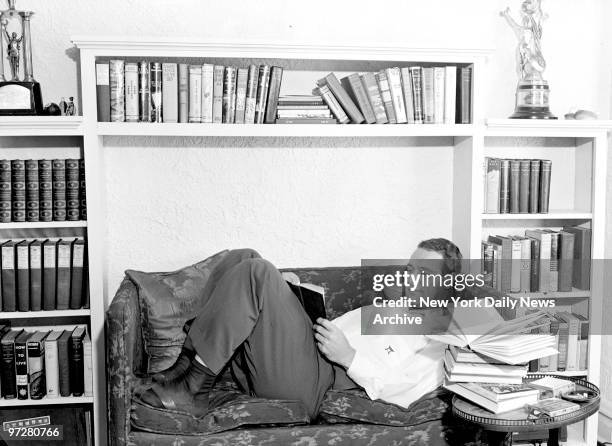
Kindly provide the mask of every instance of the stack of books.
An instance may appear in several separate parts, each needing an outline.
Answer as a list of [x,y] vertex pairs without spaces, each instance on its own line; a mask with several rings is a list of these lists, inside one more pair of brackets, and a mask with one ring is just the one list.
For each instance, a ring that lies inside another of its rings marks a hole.
[[71,221],[86,220],[85,167],[83,159],[26,160],[15,159],[11,160],[0,160],[0,223],[19,222],[32,222]]
[[486,409],[496,414],[521,408],[528,404],[536,403],[538,400],[539,391],[524,383],[512,384],[502,384],[480,383],[471,382],[457,383],[446,381],[444,387],[468,400],[473,402]]
[[484,164],[485,187],[484,192],[484,213],[549,213],[549,203],[552,162],[548,160],[532,159],[503,159],[487,157]]
[[450,346],[445,352],[444,367],[447,380],[453,382],[520,384],[523,378],[527,376],[528,368],[525,364],[512,365],[474,352],[468,349],[454,346]]
[[333,118],[330,109],[321,96],[315,95],[289,95],[285,96],[280,96],[278,100],[277,115],[276,123],[281,124],[336,124],[337,120]]
[[26,331],[22,329],[11,329],[7,326],[1,324],[0,329],[2,356],[2,364],[0,375],[2,398],[23,400],[75,396],[93,396],[93,386],[92,354],[90,337],[83,326],[77,326],[70,330],[54,330]]
[[86,242],[81,236],[76,238],[64,238],[7,240],[0,245],[1,261],[1,283],[2,298],[0,304],[0,311],[9,312],[20,311],[63,310],[72,309],[89,308],[89,295],[87,281]]
[[500,235],[490,236],[481,245],[482,268],[485,284],[502,292],[546,292],[569,291],[575,288],[587,291],[590,287],[591,253],[591,229],[580,226],[566,227],[559,231],[548,229],[531,229],[525,230],[524,236],[514,235],[504,236]]

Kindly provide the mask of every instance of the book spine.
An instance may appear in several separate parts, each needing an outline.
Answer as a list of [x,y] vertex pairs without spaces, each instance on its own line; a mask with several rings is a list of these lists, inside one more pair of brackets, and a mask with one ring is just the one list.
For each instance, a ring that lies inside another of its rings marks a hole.
[[377,124],[384,124],[388,122],[384,104],[380,92],[376,78],[374,73],[367,72],[361,76],[361,80],[370,102],[372,106],[375,118]]
[[364,122],[364,117],[342,86],[334,73],[329,73],[326,77],[318,82],[319,86],[326,84],[340,104],[353,123],[358,124]]
[[335,97],[326,85],[321,85],[323,86],[318,87],[318,91],[325,102],[328,106],[334,116],[335,116],[339,123],[344,124],[348,123],[350,120],[338,102]]
[[201,104],[202,114],[202,123],[213,123],[213,96],[214,74],[214,66],[211,64],[202,64],[202,100]]
[[68,221],[78,221],[80,218],[80,184],[79,159],[65,159],[66,179],[66,217]]
[[0,368],[1,378],[1,394],[4,399],[13,399],[17,398],[16,380],[15,371],[15,347],[14,338],[9,341],[3,341],[1,345],[2,349],[2,367]]
[[42,399],[46,394],[46,385],[44,361],[45,358],[44,353],[44,341],[40,342],[28,342],[27,348],[28,352],[29,386],[30,398],[34,400]]
[[530,160],[520,160],[519,171],[519,213],[529,213],[529,202],[530,180]]
[[163,122],[163,96],[162,73],[162,67],[160,62],[152,62],[150,65],[150,76],[151,118],[151,122],[158,123]]
[[409,67],[402,67],[400,71],[401,72],[401,76],[403,92],[404,102],[406,109],[406,113],[407,121],[410,125],[415,123],[414,116],[414,107],[412,89],[412,82],[410,78],[410,71]]
[[276,118],[276,124],[336,124],[339,122],[334,118]]
[[521,238],[521,255],[520,278],[520,292],[531,292],[531,240],[528,238]]
[[110,60],[109,64],[110,76],[110,121],[115,122],[125,122],[125,91],[124,62],[123,60]]
[[236,102],[235,123],[240,124],[244,124],[245,122],[246,93],[248,80],[248,69],[244,68],[240,68],[237,70],[236,93]]
[[566,371],[576,371],[579,369],[578,364],[578,341],[580,334],[580,320],[575,316],[571,314],[568,314],[568,347],[567,352]]
[[248,71],[248,78],[246,95],[245,104],[245,113],[244,122],[247,124],[253,124],[255,121],[255,115],[257,96],[258,77],[259,73],[258,67],[255,65],[250,65]]
[[459,82],[457,111],[459,115],[459,123],[464,124],[470,124],[472,120],[472,71],[471,67],[462,67],[459,71]]
[[29,248],[27,242],[21,242],[16,245],[16,259],[17,269],[16,273],[17,289],[17,295],[18,311],[30,311],[30,287],[29,264]]
[[551,278],[550,280],[551,273],[551,269],[552,239],[551,234],[545,233],[541,235],[540,244],[540,266],[539,270],[540,274],[539,291],[544,292],[552,291],[550,290]]
[[435,95],[434,91],[435,87],[434,80],[434,71],[433,67],[426,67],[422,69],[422,73],[423,109],[424,123],[430,124],[435,122]]
[[510,179],[509,186],[510,192],[509,207],[510,213],[519,213],[520,189],[520,160],[513,159],[509,161],[510,167]]
[[39,205],[40,221],[47,222],[53,221],[53,205],[52,170],[52,162],[49,160],[39,160]]
[[235,115],[235,111],[234,107],[235,105],[233,97],[235,93],[234,89],[236,81],[236,68],[231,66],[226,66],[225,70],[223,86],[223,123],[234,123]]
[[178,65],[175,63],[162,63],[162,114],[163,122],[170,123],[178,123]]
[[45,361],[45,370],[46,392],[47,398],[55,398],[59,396],[59,376],[58,349],[57,340],[56,339],[49,341],[50,340],[45,341],[45,349],[44,353]]
[[70,337],[62,335],[58,340],[58,364],[60,397],[66,397],[71,395],[70,356]]
[[224,66],[216,65],[214,66],[213,81],[213,123],[223,123],[223,92],[224,70]]
[[69,309],[70,295],[71,271],[70,272],[71,262],[71,243],[63,240],[58,243],[57,250],[57,280],[56,303],[56,310],[64,310]]
[[202,111],[201,107],[202,101],[202,69],[201,65],[189,65],[189,86],[188,91],[189,95],[188,108],[188,123],[200,123],[202,120]]
[[552,162],[549,160],[541,160],[541,176],[540,180],[539,203],[539,213],[549,213],[549,202],[550,190],[551,172]]
[[444,122],[447,124],[456,124],[456,96],[457,66],[445,66],[445,99]]
[[364,117],[366,123],[371,124],[376,122],[374,112],[365,89],[358,74],[352,74],[342,80],[346,80],[347,84],[346,90],[352,93],[351,97],[357,104]]
[[80,220],[87,220],[87,210],[86,203],[87,205],[86,194],[86,180],[85,163],[84,159],[79,159],[79,204]]
[[56,251],[57,250],[56,243],[47,241],[43,245],[43,310],[56,310]]
[[486,160],[487,171],[486,176],[486,190],[485,213],[499,213],[500,209],[500,191],[501,169],[501,160],[497,158],[491,158],[487,157]]
[[510,292],[520,292],[521,286],[521,241],[517,239],[512,239],[511,244],[511,256],[512,260],[511,267],[511,277]]
[[93,373],[92,350],[91,341],[89,335],[83,339],[83,366],[84,396],[93,396]]
[[151,110],[150,69],[148,61],[140,61],[138,64],[138,80],[139,102],[139,122],[151,122]]
[[38,222],[40,219],[40,206],[38,170],[38,160],[25,160],[26,184],[26,221],[31,222]]
[[189,87],[189,69],[187,64],[179,64],[178,67],[178,121],[181,123],[188,123],[188,115],[189,93],[188,91]]
[[530,160],[530,171],[529,194],[529,213],[539,213],[539,201],[540,179],[540,160]]
[[415,66],[417,67],[410,67],[410,76],[412,84],[413,99],[414,109],[415,123],[420,124],[424,123],[423,100],[423,71],[422,67]]
[[0,223],[7,223],[12,221],[12,185],[11,162],[5,159],[0,161]]
[[15,249],[14,244],[8,243],[2,246],[1,251],[2,257],[1,261],[2,269],[1,277],[2,281],[2,300],[3,306],[2,310],[5,312],[12,312],[17,310],[16,274],[15,267]]
[[76,337],[72,336],[70,344],[70,368],[71,390],[73,396],[82,396],[84,392],[84,379],[83,356],[83,339],[80,337]]
[[15,371],[16,377],[17,399],[24,400],[28,399],[29,394],[28,390],[29,382],[27,356],[27,338],[20,335],[15,342]]
[[559,265],[560,246],[559,245],[559,233],[550,232],[551,250],[549,266],[550,270],[549,279],[549,285],[547,291],[551,291],[554,292],[558,291]]
[[126,63],[124,68],[125,78],[125,122],[138,122],[140,117],[139,114],[139,80],[138,63]]
[[499,207],[500,209],[500,213],[509,213],[510,209],[510,160],[506,159],[501,159],[500,176],[500,194],[499,199],[500,203]]
[[398,67],[385,69],[391,95],[391,99],[396,119],[396,123],[401,124],[407,122],[406,109],[403,97],[403,93],[401,85],[401,73]]
[[72,248],[71,282],[70,289],[70,309],[78,309],[82,307],[83,281],[83,272],[84,250],[85,250],[84,241],[79,239],[74,242]]
[[265,115],[264,122],[270,124],[274,123],[276,119],[277,110],[283,72],[283,68],[278,66],[273,66],[271,69],[270,80],[268,92],[268,96]]
[[445,100],[445,67],[434,67],[434,123],[439,124],[443,124],[445,120],[444,114],[445,106],[444,100]]
[[494,268],[493,247],[490,243],[482,242],[482,269],[484,277],[484,281],[486,286],[493,287],[493,275],[494,273],[493,266]]
[[110,80],[109,63],[96,63],[96,82],[97,116],[97,120],[100,122],[110,122]]
[[17,222],[26,222],[26,189],[25,168],[25,164],[23,160],[12,160],[11,163],[12,186],[11,184],[12,198],[12,221]]
[[38,311],[42,310],[42,247],[40,241],[34,241],[29,244],[29,258],[30,262],[29,266],[30,282],[30,301],[31,311]]
[[52,182],[53,210],[53,221],[66,221],[67,216],[66,213],[66,164],[64,159],[56,159],[52,161]]
[[266,106],[267,96],[269,86],[270,74],[270,67],[267,65],[261,65],[259,68],[259,73],[256,104],[255,113],[255,123],[262,123],[264,122]]
[[393,105],[392,100],[391,93],[386,73],[382,70],[376,74],[376,78],[381,96],[385,109],[388,121],[391,124],[396,124],[397,122]]

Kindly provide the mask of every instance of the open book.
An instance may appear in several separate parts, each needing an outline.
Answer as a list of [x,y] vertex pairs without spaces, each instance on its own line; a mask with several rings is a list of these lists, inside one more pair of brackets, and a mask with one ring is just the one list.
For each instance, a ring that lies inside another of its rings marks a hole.
[[287,281],[287,283],[302,305],[312,322],[314,324],[319,317],[326,319],[326,314],[324,296],[324,291],[323,287],[307,283],[298,283],[298,284]]
[[467,312],[455,312],[448,330],[443,333],[427,335],[430,339],[458,347],[466,348],[507,364],[521,364],[532,360],[557,354],[556,337],[546,334],[530,334],[537,333],[539,328],[547,324],[550,317],[544,312],[537,312],[507,321],[500,318],[483,317],[478,311],[472,310],[473,313],[466,317]]

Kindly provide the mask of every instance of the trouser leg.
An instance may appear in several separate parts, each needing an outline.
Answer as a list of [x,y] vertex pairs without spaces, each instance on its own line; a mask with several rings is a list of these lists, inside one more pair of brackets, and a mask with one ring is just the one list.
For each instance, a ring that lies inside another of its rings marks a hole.
[[201,313],[195,320],[188,334],[197,353],[214,373],[218,373],[239,348],[240,363],[247,381],[247,389],[259,397],[300,400],[305,404],[311,416],[315,417],[324,394],[333,382],[333,367],[319,354],[313,335],[312,324],[299,302],[277,270],[270,262],[262,259],[246,259],[230,269],[219,279]]

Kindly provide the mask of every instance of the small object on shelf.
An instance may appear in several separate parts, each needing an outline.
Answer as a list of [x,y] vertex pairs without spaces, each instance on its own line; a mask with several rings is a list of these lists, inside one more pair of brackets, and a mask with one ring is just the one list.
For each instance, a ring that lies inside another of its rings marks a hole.
[[581,405],[558,398],[548,398],[537,401],[539,402],[526,405],[531,414],[529,415],[537,418],[541,416],[555,417],[569,413],[570,413],[579,409]]
[[583,109],[572,112],[573,111],[571,111],[564,115],[565,120],[594,120],[598,119],[598,115],[595,112],[587,110],[581,110]]
[[74,97],[70,96],[72,97],[69,97],[69,100],[66,111],[66,116],[76,116],[76,106],[74,101]]
[[62,97],[58,105],[59,105],[60,112],[62,116],[66,115],[67,108],[67,104],[64,97]]
[[559,378],[552,376],[548,376],[529,382],[528,385],[533,388],[540,390],[540,398],[548,398],[559,397],[564,393],[576,391],[576,386],[573,381]]
[[561,394],[562,399],[577,403],[588,403],[594,401],[598,396],[596,392],[589,390],[582,389],[580,390],[571,391]]

